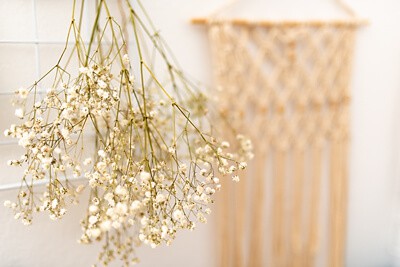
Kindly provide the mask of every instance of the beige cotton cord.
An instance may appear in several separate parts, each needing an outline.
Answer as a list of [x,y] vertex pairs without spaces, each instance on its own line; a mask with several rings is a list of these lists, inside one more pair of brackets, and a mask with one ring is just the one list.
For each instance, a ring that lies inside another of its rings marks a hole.
[[[254,145],[255,158],[249,165],[248,171],[238,184],[233,185],[226,181],[222,190],[219,203],[219,266],[233,266],[308,267],[315,266],[320,255],[327,254],[324,265],[335,267],[343,266],[347,197],[347,151],[349,131],[349,86],[355,33],[359,25],[351,20],[338,24],[330,22],[308,23],[250,23],[240,24],[227,21],[212,21],[208,25],[214,68],[215,80],[220,96],[220,113],[239,129],[252,138]],[[323,207],[322,183],[328,182],[329,207]],[[321,216],[328,216],[328,227],[322,227]],[[323,176],[324,162],[328,164],[329,176]]]

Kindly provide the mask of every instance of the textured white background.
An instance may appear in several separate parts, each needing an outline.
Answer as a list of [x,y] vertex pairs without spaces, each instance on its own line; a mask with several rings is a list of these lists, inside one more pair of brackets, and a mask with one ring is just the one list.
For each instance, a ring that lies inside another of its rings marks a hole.
[[[361,16],[371,19],[371,25],[360,31],[356,49],[354,68],[352,114],[352,134],[349,209],[346,267],[370,267],[397,266],[396,248],[397,242],[396,209],[400,209],[397,184],[399,160],[400,136],[398,116],[400,112],[400,32],[400,2],[396,0],[348,0]],[[77,245],[76,241],[80,233],[78,221],[84,211],[80,206],[71,208],[65,219],[60,222],[52,222],[45,216],[38,217],[32,227],[24,227],[14,220],[7,210],[0,208],[0,267],[90,266],[96,258],[97,247]],[[189,19],[194,16],[207,14],[224,1],[220,0],[146,0],[146,5],[151,15],[186,71],[206,84],[211,84],[210,56],[205,31],[188,23]],[[72,0],[37,0],[38,18],[38,32],[35,36],[32,0],[0,0],[0,40],[25,41],[29,40],[64,41],[69,20]],[[169,248],[164,247],[156,249],[140,248],[138,252],[144,266],[213,266],[215,255],[215,241],[212,224],[199,226],[197,231],[180,233],[175,243]],[[243,0],[229,13],[254,18],[316,18],[337,17],[342,15],[331,0]],[[37,76],[35,46],[26,44],[11,45],[0,43],[0,92],[10,91],[32,82]],[[5,165],[6,158],[18,153],[14,145],[0,147],[0,184],[16,182],[17,173]],[[40,73],[44,72],[57,58],[62,45],[40,45]],[[0,95],[0,128],[5,129],[12,119],[8,97]],[[0,201],[13,198],[15,191],[0,192]]]

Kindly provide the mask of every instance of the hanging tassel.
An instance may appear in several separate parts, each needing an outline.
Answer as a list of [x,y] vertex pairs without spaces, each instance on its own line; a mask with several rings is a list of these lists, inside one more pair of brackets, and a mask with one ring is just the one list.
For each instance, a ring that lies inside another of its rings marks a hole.
[[233,265],[235,267],[244,267],[244,251],[243,247],[245,240],[245,227],[246,223],[245,218],[246,218],[245,213],[246,210],[247,184],[248,183],[247,178],[248,177],[247,173],[242,173],[240,184],[232,185],[234,186],[235,208],[235,222],[234,226],[235,226],[234,232]]
[[252,203],[253,212],[251,230],[250,249],[249,258],[249,266],[264,266],[264,257],[265,251],[263,241],[264,225],[263,221],[263,217],[265,198],[264,199],[265,191],[264,192],[265,184],[265,166],[266,158],[261,152],[255,160],[254,190],[253,198]]
[[276,151],[275,159],[275,173],[274,178],[273,207],[273,213],[272,218],[273,222],[271,236],[272,234],[272,259],[273,263],[272,266],[280,267],[284,267],[285,255],[285,242],[284,238],[285,226],[285,218],[284,214],[285,204],[285,159],[286,159],[284,150],[278,148]]
[[300,146],[295,148],[294,154],[293,165],[294,165],[293,172],[292,194],[292,207],[291,212],[292,216],[291,221],[291,232],[290,230],[291,238],[291,251],[289,260],[290,262],[289,266],[294,267],[302,267],[302,262],[301,257],[303,245],[302,231],[303,207],[304,176],[305,170],[305,162],[304,147]]
[[310,267],[315,266],[315,261],[316,255],[318,251],[320,242],[319,233],[320,229],[319,216],[320,205],[321,185],[321,171],[322,160],[321,162],[322,155],[321,138],[317,138],[311,149],[311,160],[312,164],[311,175],[311,198],[310,202],[309,225],[309,233],[307,241],[307,251],[305,263],[305,267]]
[[231,231],[232,224],[226,223],[226,218],[232,218],[231,200],[230,196],[232,192],[230,181],[221,181],[222,188],[219,196],[217,201],[218,205],[217,214],[218,212],[218,222],[219,236],[218,240],[219,244],[218,246],[219,248],[218,255],[220,256],[220,260],[219,266],[224,267],[231,267],[232,251],[232,247],[234,240]]

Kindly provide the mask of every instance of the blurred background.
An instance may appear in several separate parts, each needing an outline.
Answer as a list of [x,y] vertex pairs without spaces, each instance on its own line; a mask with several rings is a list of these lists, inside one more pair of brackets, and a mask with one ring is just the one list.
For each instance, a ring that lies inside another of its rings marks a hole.
[[[400,114],[400,32],[400,2],[392,0],[347,0],[348,4],[353,7],[359,16],[370,21],[369,25],[360,29],[356,41],[352,83],[350,163],[347,231],[345,260],[346,266],[363,267],[400,266],[400,138],[400,126],[398,118]],[[0,128],[5,129],[12,123],[14,111],[10,104],[11,96],[7,93],[29,84],[53,65],[62,50],[70,20],[71,0],[0,0]],[[30,227],[26,227],[14,220],[10,211],[0,207],[0,266],[89,266],[96,261],[98,247],[79,245],[76,240],[80,237],[79,220],[83,213],[84,205],[70,207],[67,217],[58,222],[50,221],[47,216],[39,216]],[[189,24],[192,17],[205,16],[227,2],[220,0],[149,0],[144,3],[150,15],[185,71],[210,88],[213,83],[210,50],[205,28]],[[199,225],[194,232],[181,232],[171,246],[152,249],[146,247],[138,248],[137,253],[141,260],[140,266],[215,266],[216,248],[215,225],[211,219],[207,225]],[[343,13],[332,0],[249,0],[237,2],[237,9],[232,9],[231,16],[259,19],[325,19],[343,17]],[[18,182],[18,172],[6,165],[6,161],[19,153],[17,146],[0,136],[0,187],[4,189]],[[0,202],[14,198],[16,190],[0,190]],[[90,18],[94,11],[89,8],[85,16]]]

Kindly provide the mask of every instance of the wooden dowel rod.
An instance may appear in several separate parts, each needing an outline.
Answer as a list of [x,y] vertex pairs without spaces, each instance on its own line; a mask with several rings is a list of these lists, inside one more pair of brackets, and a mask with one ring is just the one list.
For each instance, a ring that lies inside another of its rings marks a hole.
[[355,26],[359,26],[368,25],[369,21],[365,19],[360,19],[326,20],[258,20],[260,21],[236,18],[234,19],[222,19],[214,18],[216,19],[205,17],[199,17],[195,18],[192,18],[191,21],[192,24],[199,24],[222,23],[228,23],[240,26],[264,26],[268,27],[273,26],[298,26],[302,25],[316,26],[316,27],[329,25],[334,26],[344,26],[342,27],[348,26],[350,27]]

